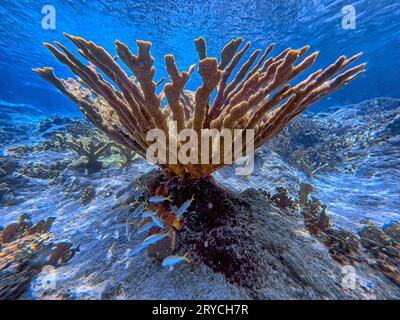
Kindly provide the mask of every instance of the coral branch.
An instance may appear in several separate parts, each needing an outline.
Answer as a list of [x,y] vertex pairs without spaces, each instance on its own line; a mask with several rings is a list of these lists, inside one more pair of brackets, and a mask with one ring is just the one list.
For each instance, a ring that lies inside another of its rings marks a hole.
[[[187,90],[186,85],[195,68],[194,64],[185,71],[179,71],[173,55],[165,55],[165,64],[169,77],[169,82],[164,85],[160,94],[155,93],[158,86],[162,87],[165,77],[155,82],[154,59],[150,52],[151,42],[137,41],[138,52],[135,56],[126,45],[117,40],[115,46],[119,58],[133,74],[131,77],[105,49],[81,38],[64,34],[77,48],[80,55],[88,61],[88,66],[83,63],[70,51],[59,42],[44,44],[57,59],[68,67],[76,75],[77,79],[60,79],[55,76],[52,68],[34,69],[40,76],[52,84],[79,106],[86,118],[110,138],[126,148],[127,153],[130,149],[144,157],[152,144],[145,139],[149,130],[155,128],[160,129],[168,135],[176,125],[178,136],[171,137],[162,146],[167,154],[167,160],[170,160],[170,152],[176,141],[177,151],[188,150],[183,141],[179,141],[178,137],[181,130],[191,128],[197,135],[198,149],[210,156],[222,151],[226,143],[222,135],[206,149],[202,150],[201,143],[202,129],[227,130],[232,133],[236,129],[255,129],[254,142],[256,149],[276,134],[292,119],[316,102],[347,84],[365,72],[365,63],[349,68],[350,64],[360,57],[361,53],[349,58],[342,56],[325,69],[316,70],[303,80],[292,86],[290,82],[315,63],[318,51],[307,56],[309,45],[297,50],[289,48],[274,56],[267,58],[276,44],[270,44],[261,55],[261,50],[256,50],[244,59],[251,43],[246,44],[241,48],[242,38],[234,39],[222,49],[219,60],[207,56],[207,48],[205,40],[201,37],[195,40],[195,48],[199,56],[198,71],[203,82],[194,92]],[[196,178],[204,177],[225,165],[222,154],[220,162],[215,164],[181,163],[173,163],[159,164],[165,169],[181,176],[188,174]],[[246,142],[240,150],[235,152],[235,156],[246,155]],[[234,136],[233,143],[240,137],[244,138],[244,133]],[[195,159],[200,160],[202,155],[200,151]],[[168,104],[162,104],[165,97]]]

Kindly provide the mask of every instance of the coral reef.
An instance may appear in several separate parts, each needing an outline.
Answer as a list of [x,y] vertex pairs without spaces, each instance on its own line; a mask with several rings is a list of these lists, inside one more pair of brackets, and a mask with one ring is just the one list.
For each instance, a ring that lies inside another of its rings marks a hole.
[[[301,183],[297,201],[304,219],[305,226],[311,235],[317,239],[326,246],[333,259],[343,265],[349,264],[354,265],[361,263],[366,263],[375,269],[380,271],[396,284],[400,286],[400,248],[399,244],[400,234],[400,222],[395,222],[380,228],[369,221],[359,232],[359,236],[341,228],[337,228],[331,225],[326,206],[318,198],[312,197],[310,200],[309,195],[315,190],[312,185],[305,183]],[[274,199],[283,197],[286,201],[274,201],[276,205],[282,208],[293,209],[293,202],[287,200],[290,198],[286,189],[279,186],[277,195],[271,196],[269,193],[265,194],[268,198]]]
[[[359,273],[379,277],[377,274],[386,273],[368,263],[368,259],[372,259],[371,255],[364,251],[358,236],[346,230],[331,226],[327,213],[327,208],[317,199],[309,197],[311,187],[304,183],[302,189],[305,194],[306,203],[300,211],[295,209],[300,201],[287,201],[288,207],[283,208],[283,203],[272,200],[274,196],[266,192],[250,189],[240,193],[228,190],[211,179],[198,179],[179,177],[168,179],[155,171],[141,177],[139,181],[125,189],[130,190],[128,201],[139,201],[129,212],[131,217],[138,213],[140,206],[151,194],[169,194],[170,201],[160,197],[156,207],[152,207],[167,221],[167,213],[172,208],[182,207],[190,199],[194,199],[186,213],[182,217],[182,224],[175,228],[174,234],[151,246],[148,251],[149,256],[161,261],[168,255],[181,255],[188,250],[194,269],[203,263],[217,273],[222,273],[229,282],[239,286],[254,299],[264,298],[282,294],[275,286],[277,281],[283,286],[288,286],[293,289],[291,295],[297,299],[338,297],[349,298],[347,294],[354,294],[353,298],[361,292],[347,292],[341,289],[337,290],[340,280],[331,282],[332,278],[321,276],[327,272],[324,268],[329,268],[331,276],[344,265],[355,265]],[[315,230],[311,237],[301,230],[302,220],[307,225],[306,217],[313,217],[318,223],[309,230]],[[155,226],[147,231],[154,235],[160,235],[160,228]],[[278,194],[289,195],[282,188],[278,188]],[[139,225],[126,230],[130,232],[140,229]],[[134,185],[146,186],[132,191]],[[329,250],[321,250],[318,245],[323,245]],[[361,286],[357,290],[369,290]],[[278,291],[268,291],[273,287]],[[170,226],[162,230],[171,230]],[[311,264],[309,258],[314,257]]]
[[55,161],[48,165],[40,162],[29,162],[23,165],[19,171],[23,175],[30,178],[35,178],[44,180],[57,178],[62,171],[69,165],[70,161],[66,160],[58,160],[60,161]]
[[[60,217],[52,231],[63,238],[82,245],[86,249],[60,270],[64,276],[57,280],[57,290],[47,290],[46,298],[163,299],[239,299],[260,298],[319,299],[330,298],[397,299],[400,294],[400,286],[396,286],[396,260],[394,256],[399,237],[399,223],[382,224],[395,217],[396,207],[390,207],[391,215],[383,217],[374,213],[382,206],[374,207],[369,201],[373,198],[370,179],[367,186],[357,185],[364,197],[361,205],[349,206],[339,198],[328,209],[312,195],[314,186],[300,181],[304,176],[267,146],[258,151],[263,161],[257,172],[246,180],[232,174],[232,168],[227,167],[212,176],[217,179],[168,179],[160,174],[153,176],[152,183],[142,183],[137,177],[153,168],[143,160],[121,169],[111,165],[104,167],[99,175],[84,175],[72,170],[62,170],[53,183],[39,180],[48,176],[46,171],[59,161],[73,161],[75,155],[65,142],[67,133],[74,134],[74,139],[98,137],[99,132],[80,120],[62,125],[54,125],[42,133],[32,134],[25,145],[35,147],[51,141],[51,136],[60,135],[64,138],[63,148],[32,149],[23,158],[13,154],[3,161],[18,162],[16,169],[6,178],[16,182],[19,173],[40,179],[28,179],[28,184],[11,193],[25,198],[23,205],[1,206],[0,214],[7,220],[16,216],[22,211],[46,217],[57,213]],[[348,140],[349,135],[361,135],[351,124],[354,120],[368,119],[365,128],[373,128],[376,120],[378,131],[367,132],[374,142],[365,144],[364,137],[351,140],[342,151],[354,151],[356,161],[366,162],[363,152],[373,159],[378,153],[368,150],[369,145],[377,151],[383,141],[381,153],[386,158],[374,161],[378,177],[389,169],[396,169],[392,158],[396,158],[396,119],[392,112],[396,112],[400,101],[393,99],[375,99],[341,111],[323,121],[336,126],[329,129],[323,124],[325,135],[313,123],[320,123],[321,115],[310,120],[310,133],[307,139],[293,131],[291,146],[305,146],[308,140],[316,145],[303,156],[315,157],[313,152],[330,139]],[[140,229],[151,222],[150,218],[126,220],[143,202],[161,217],[165,225],[164,230],[154,226],[145,232],[139,233]],[[128,253],[150,235],[169,231],[173,227],[174,235],[149,247],[148,252],[131,258]],[[357,285],[354,291],[344,291],[340,286],[342,265],[353,265],[357,274]],[[184,255],[187,251],[193,263],[175,266],[173,271],[161,266],[161,260],[170,255]],[[371,240],[367,241],[357,231],[361,215],[366,227],[372,225],[365,220],[371,217],[377,229],[369,228],[365,233]],[[110,157],[105,153],[101,160],[106,163],[120,159],[119,151],[113,144]],[[194,196],[194,199],[182,219],[175,219],[176,211]],[[226,191],[231,189],[244,190],[251,185],[275,191],[250,190],[239,193]],[[148,200],[157,195],[171,199],[160,203],[153,203]],[[396,185],[388,185],[386,178],[385,185],[396,201]],[[122,208],[114,197],[130,198]],[[333,178],[335,183],[342,170],[325,174]],[[81,202],[92,199],[92,187],[97,197],[84,207]],[[327,190],[317,187],[319,193],[325,200]],[[20,298],[28,299],[31,293],[27,292]],[[212,247],[214,243],[218,247],[214,255]],[[344,211],[338,213],[337,202]],[[356,178],[353,174],[345,173],[351,179]],[[107,254],[110,249],[113,253],[109,260]],[[329,221],[329,227],[323,224],[324,219]],[[219,263],[226,257],[227,264]],[[351,150],[352,144],[359,149]],[[314,180],[317,185],[323,180]],[[68,259],[68,252],[62,260]]]
[[52,240],[53,236],[50,232],[54,219],[51,217],[45,220],[41,220],[34,224],[31,221],[29,216],[25,214],[21,214],[17,222],[7,225],[0,232],[0,299],[16,299],[23,293],[38,274],[47,266],[57,267],[58,265],[67,263],[79,250],[79,248],[73,248],[71,243],[54,243]]
[[400,221],[396,222],[394,222],[390,223],[383,227],[383,229],[384,233],[392,239],[395,243],[400,244]]
[[14,145],[10,146],[5,149],[7,155],[11,155],[19,159],[28,157],[30,154],[35,153],[43,152],[52,150],[55,151],[63,151],[66,147],[62,133],[53,133],[45,138],[33,144],[24,144]]
[[[20,104],[16,104],[4,103],[4,101],[0,101],[0,148],[6,147],[10,145],[18,143],[26,139],[28,139],[34,130],[34,124],[32,124],[30,120],[33,115],[39,117],[43,115],[31,106]],[[12,121],[17,118],[20,121]]]
[[[200,268],[203,263],[215,272],[223,274],[228,281],[242,288],[250,298],[259,299],[288,296],[299,299],[330,297],[335,296],[345,298],[349,296],[338,287],[339,282],[328,277],[321,278],[317,275],[328,267],[336,278],[339,271],[332,260],[308,244],[306,239],[295,232],[297,222],[294,216],[284,216],[279,214],[279,209],[274,208],[273,201],[268,200],[255,190],[249,190],[239,193],[227,190],[211,178],[205,179],[197,179],[180,177],[166,178],[159,172],[152,172],[141,177],[138,184],[143,185],[149,194],[161,194],[167,191],[172,200],[164,202],[157,206],[160,213],[165,214],[168,210],[162,210],[171,207],[182,207],[188,200],[193,199],[187,213],[182,216],[182,223],[178,232],[172,237],[164,239],[148,249],[150,256],[160,260],[171,254],[180,254],[189,251],[194,269]],[[315,265],[307,263],[304,257],[310,255],[319,256],[318,272],[314,269]],[[149,196],[145,193],[134,197],[131,190],[129,198],[137,198],[140,203]],[[288,293],[281,289],[286,285],[293,289]],[[137,206],[130,212],[136,213]],[[156,233],[158,228],[149,232]],[[285,285],[281,285],[284,278]]]
[[277,193],[273,195],[269,194],[268,195],[271,200],[276,203],[277,206],[281,208],[293,208],[295,207],[295,203],[291,197],[290,196],[287,190],[283,187],[276,187],[276,189]]
[[122,145],[115,143],[112,145],[116,147],[122,159],[119,161],[118,162],[122,167],[125,166],[126,166],[133,162],[140,157],[136,152]]
[[316,117],[303,116],[296,119],[285,128],[282,132],[267,143],[270,148],[289,161],[289,163],[303,171],[310,177],[314,177],[316,174],[333,170],[347,157],[341,153],[350,147],[350,141],[335,132],[330,124]]
[[321,201],[317,198],[313,198],[306,202],[302,210],[305,222],[306,227],[312,235],[316,236],[321,233],[325,233],[329,227],[329,218],[327,214],[327,209],[326,205],[323,205]]
[[35,147],[33,146],[23,145],[19,145],[17,146],[13,146],[9,147],[5,150],[7,155],[12,155],[16,157],[17,158],[22,158],[26,156],[35,150]]
[[1,157],[0,160],[0,178],[4,181],[3,179],[6,179],[13,174],[13,173],[17,167],[17,162],[13,159],[9,157]]
[[[21,162],[16,171],[19,176],[44,180],[51,179],[49,180],[54,181],[64,169],[69,168],[75,170],[81,170],[87,173],[93,173],[103,168],[104,166],[114,162],[118,165],[123,167],[128,165],[138,157],[136,153],[129,149],[114,142],[110,142],[106,136],[100,131],[92,127],[87,121],[83,120],[57,116],[45,118],[39,122],[33,136],[33,143],[30,141],[23,144],[13,146],[9,146],[4,150],[10,160]],[[74,159],[68,150],[72,150],[79,155],[79,159]],[[1,185],[2,195],[7,192],[7,184]],[[3,174],[0,167],[0,176]],[[35,161],[29,160],[35,157]]]
[[300,188],[300,189],[297,194],[297,203],[300,208],[305,206],[307,203],[309,199],[309,195],[314,191],[314,187],[310,184],[309,183],[301,182],[299,186]]
[[36,129],[34,133],[40,135],[44,137],[50,133],[55,131],[61,127],[61,128],[71,124],[75,121],[74,120],[70,118],[58,116],[59,115],[55,115],[51,117],[47,117],[41,121],[37,124]]
[[76,169],[84,169],[86,173],[93,173],[103,168],[103,162],[99,160],[100,157],[107,152],[108,152],[111,146],[110,142],[106,140],[96,139],[93,137],[88,137],[74,138],[68,135],[66,143],[81,157],[72,163],[69,167]]
[[331,114],[321,113],[304,115],[295,119],[279,134],[267,142],[266,146],[288,160],[290,164],[301,170],[310,177],[314,177],[318,174],[338,170],[352,173],[365,166],[365,160],[369,160],[369,169],[363,169],[364,174],[373,175],[373,173],[365,172],[373,170],[383,175],[381,164],[385,162],[385,168],[398,168],[398,160],[399,156],[398,139],[400,132],[398,128],[398,114],[400,110],[400,103],[399,99],[383,98],[376,98],[342,108]]
[[327,211],[327,206],[323,204],[318,198],[314,197],[310,199],[302,206],[301,211],[304,218],[305,225],[310,234],[320,240],[328,249],[333,259],[334,259],[343,265],[348,264],[353,264],[359,259],[360,253],[360,244],[358,236],[355,235],[348,231],[338,228],[333,228],[330,221]]
[[[235,129],[255,129],[254,143],[256,149],[281,131],[290,120],[322,98],[345,85],[364,72],[365,63],[345,70],[360,54],[347,59],[344,55],[325,69],[314,72],[293,87],[289,83],[314,63],[319,52],[313,53],[294,65],[309,49],[308,45],[296,51],[289,48],[274,57],[266,58],[275,45],[270,45],[257,60],[262,50],[255,50],[250,56],[247,61],[240,65],[241,60],[250,47],[250,42],[240,49],[243,38],[234,39],[222,49],[220,61],[207,56],[205,39],[200,38],[195,41],[199,59],[198,71],[202,79],[202,85],[193,93],[186,90],[185,86],[194,70],[195,64],[186,71],[180,72],[172,55],[165,55],[165,65],[171,81],[164,85],[161,95],[156,94],[156,88],[162,81],[154,82],[155,71],[153,58],[150,53],[151,42],[137,41],[139,55],[134,55],[125,44],[116,40],[116,48],[118,56],[133,73],[135,78],[130,77],[106,51],[92,42],[80,38],[65,34],[78,48],[80,54],[91,63],[88,67],[79,60],[61,43],[55,42],[56,47],[48,43],[44,45],[78,77],[79,81],[71,79],[64,80],[56,77],[52,68],[35,69],[43,78],[51,83],[78,105],[88,120],[113,140],[136,152],[144,157],[151,143],[145,140],[149,129],[158,128],[168,135],[175,125],[178,132],[187,127],[196,131],[198,138],[202,128],[208,129],[227,130],[233,134]],[[197,165],[201,153],[197,159],[186,164],[179,163],[175,164],[169,163],[168,169],[181,177],[186,173],[197,178],[208,176],[229,161],[221,155],[219,163],[207,165]],[[208,152],[210,156],[223,150],[224,141],[218,136],[220,144],[208,144]],[[231,156],[235,160],[246,154],[246,142],[239,151]],[[168,150],[178,136],[170,136],[163,149]],[[231,144],[243,138],[241,133],[234,136]],[[228,82],[235,68],[239,69],[231,82]],[[162,109],[164,96],[168,104]],[[178,149],[183,149],[184,145],[179,144]],[[120,91],[112,84],[109,80],[116,84]],[[210,100],[216,90],[215,99]],[[207,155],[207,149],[200,152]]]
[[381,271],[400,287],[400,241],[399,243],[400,233],[399,222],[388,225],[382,228],[370,223],[360,230],[359,234],[361,243],[373,259],[367,259],[371,266]]
[[8,156],[4,157],[0,157],[0,202],[6,203],[11,202],[9,203],[16,201],[15,197],[15,193],[19,188],[19,187],[24,185],[26,181],[22,176],[16,174],[16,170],[18,169],[18,161],[17,161],[11,157]]
[[88,204],[94,199],[96,195],[96,191],[95,188],[91,187],[88,187],[84,189],[82,195],[81,205],[84,206]]

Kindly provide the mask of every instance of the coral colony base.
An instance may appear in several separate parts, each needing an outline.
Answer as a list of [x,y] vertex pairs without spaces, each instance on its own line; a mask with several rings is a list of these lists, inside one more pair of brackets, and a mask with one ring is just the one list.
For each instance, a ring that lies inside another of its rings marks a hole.
[[[309,49],[309,45],[297,50],[289,48],[275,56],[267,58],[276,44],[270,44],[265,51],[255,50],[245,62],[240,65],[241,60],[250,47],[250,41],[240,49],[243,39],[239,38],[232,40],[222,49],[219,60],[207,56],[206,43],[202,37],[195,40],[195,47],[199,56],[198,71],[202,79],[202,84],[194,93],[184,88],[195,69],[195,65],[190,66],[188,70],[180,72],[172,54],[165,55],[165,65],[171,81],[163,86],[160,95],[155,92],[165,79],[154,82],[155,73],[154,60],[150,53],[151,42],[137,40],[138,54],[134,56],[126,45],[117,40],[115,44],[118,56],[113,57],[101,47],[81,38],[65,34],[78,49],[79,53],[89,61],[89,65],[82,64],[64,45],[56,41],[54,46],[48,43],[44,44],[60,62],[68,66],[78,79],[58,79],[49,67],[34,70],[78,105],[88,120],[113,140],[145,157],[151,162],[159,164],[167,175],[187,176],[194,178],[206,177],[216,170],[245,156],[250,156],[269,139],[279,133],[290,120],[327,95],[332,93],[364,72],[366,63],[346,70],[350,63],[359,58],[361,53],[349,58],[342,56],[324,70],[317,70],[292,87],[289,83],[314,63],[319,52],[313,53],[294,65]],[[117,62],[119,58],[132,72],[134,76],[129,76]],[[164,98],[168,103],[163,107]]]

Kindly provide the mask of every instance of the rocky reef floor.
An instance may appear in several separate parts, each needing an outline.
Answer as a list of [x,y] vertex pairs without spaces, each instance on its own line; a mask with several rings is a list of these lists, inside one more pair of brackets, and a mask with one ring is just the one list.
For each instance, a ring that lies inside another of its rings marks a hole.
[[[31,286],[18,298],[73,299],[400,299],[400,287],[386,275],[363,260],[354,264],[356,275],[356,286],[354,290],[343,290],[343,265],[336,261],[327,247],[307,230],[304,217],[300,209],[283,206],[267,193],[274,194],[276,187],[283,186],[294,199],[302,181],[312,184],[315,189],[314,195],[327,205],[333,227],[352,231],[356,234],[370,222],[380,227],[400,220],[398,176],[399,156],[399,121],[400,101],[395,99],[374,99],[327,114],[299,118],[274,140],[257,152],[255,173],[248,177],[237,177],[230,166],[214,174],[215,183],[195,188],[198,207],[187,214],[180,234],[182,245],[181,252],[189,249],[193,263],[176,265],[173,269],[162,267],[159,260],[145,252],[130,258],[129,252],[147,236],[127,228],[125,220],[132,207],[124,205],[134,190],[142,188],[143,180],[156,176],[155,168],[139,158],[126,165],[116,165],[115,155],[109,154],[102,157],[103,167],[94,172],[87,173],[83,168],[70,165],[79,158],[73,150],[56,144],[53,138],[59,132],[86,133],[82,120],[65,117],[45,118],[37,124],[32,121],[12,123],[12,117],[1,123],[2,133],[1,182],[5,191],[1,193],[0,226],[15,222],[20,213],[29,214],[34,220],[56,217],[52,230],[56,241],[68,241],[80,246],[81,250],[69,262],[56,268],[56,288],[43,290]],[[180,194],[177,190],[171,194],[178,199]],[[207,226],[205,220],[214,222]],[[323,150],[328,143],[330,150]]]

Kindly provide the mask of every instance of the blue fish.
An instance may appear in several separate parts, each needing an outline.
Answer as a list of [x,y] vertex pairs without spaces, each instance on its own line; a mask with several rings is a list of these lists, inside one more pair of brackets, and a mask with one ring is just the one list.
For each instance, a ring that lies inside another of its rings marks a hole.
[[170,232],[161,234],[158,234],[152,235],[146,238],[143,242],[143,243],[138,246],[130,251],[128,255],[130,257],[134,256],[139,253],[150,245],[156,243],[161,240],[168,236],[172,236],[171,231]]
[[154,224],[158,226],[160,228],[164,228],[164,223],[162,219],[156,215],[152,215],[150,216]]
[[138,217],[142,214],[145,209],[146,205],[145,203],[141,203],[133,212],[129,214],[129,217],[137,218]]
[[155,226],[154,222],[149,222],[151,223],[148,223],[139,228],[138,233],[139,234],[143,233],[149,230],[153,227]]
[[143,212],[142,215],[143,218],[148,218],[152,216],[157,215],[157,213],[151,210],[147,210]]
[[150,245],[154,244],[160,241],[166,237],[172,235],[171,231],[170,231],[167,233],[155,234],[148,237],[143,241],[142,246],[146,247]]
[[176,214],[178,215],[179,219],[182,219],[184,213],[186,213],[186,212],[190,206],[194,199],[194,194],[191,199],[186,201],[186,202],[183,203],[181,207],[177,210]]
[[162,266],[167,267],[172,267],[175,265],[185,261],[187,262],[191,262],[191,261],[188,257],[188,253],[187,253],[183,256],[177,256],[175,255],[169,256],[162,261]]
[[170,196],[169,197],[157,196],[153,196],[149,198],[148,201],[154,203],[160,203],[166,201],[170,201],[172,200]]
[[146,246],[140,245],[139,246],[131,250],[128,255],[130,257],[134,256],[140,252],[147,247],[144,247]]

